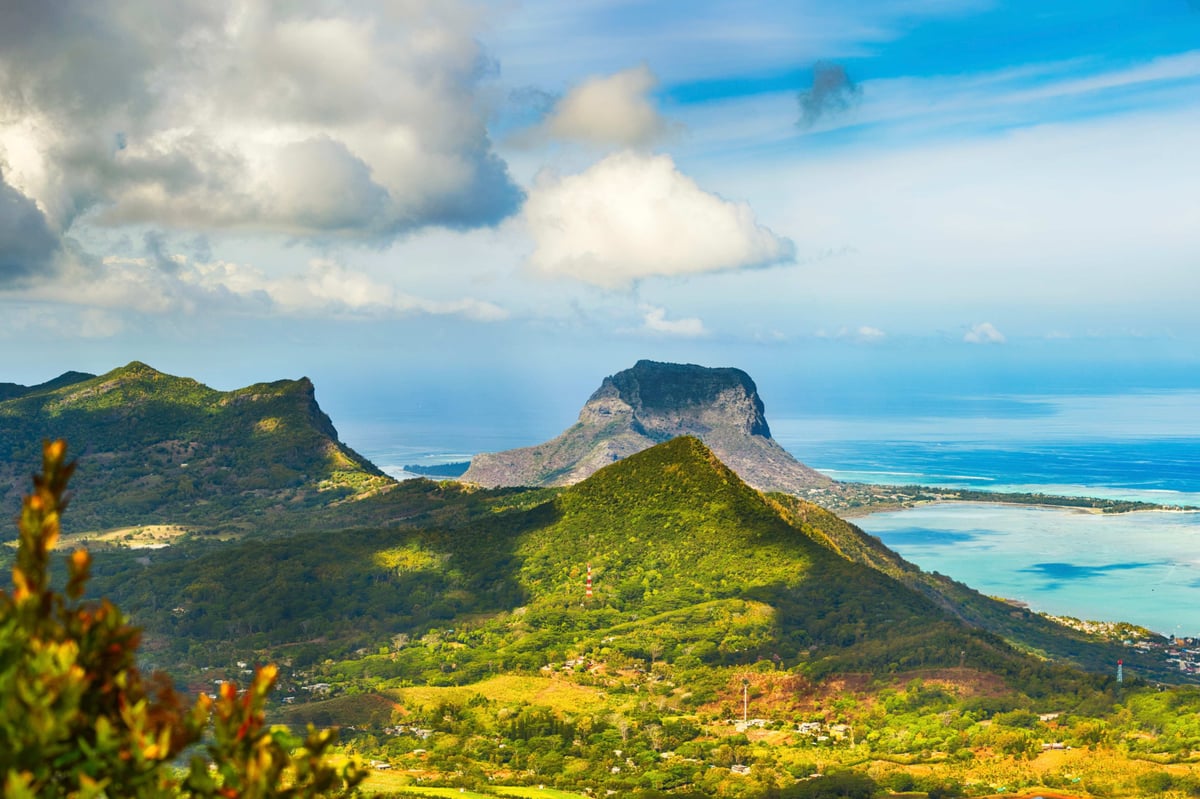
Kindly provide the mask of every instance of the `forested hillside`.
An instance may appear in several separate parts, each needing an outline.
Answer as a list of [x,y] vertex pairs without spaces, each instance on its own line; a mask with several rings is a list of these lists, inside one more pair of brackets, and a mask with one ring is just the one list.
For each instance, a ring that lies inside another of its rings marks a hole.
[[14,507],[45,439],[65,438],[82,446],[74,492],[80,507],[68,520],[69,531],[153,524],[181,524],[197,526],[243,525],[256,513],[327,505],[337,500],[374,491],[394,483],[369,462],[340,442],[331,422],[316,403],[313,384],[306,379],[259,384],[224,393],[190,379],[170,376],[136,362],[95,378],[71,373],[58,380],[18,392],[0,403],[0,501]]
[[[549,661],[608,653],[671,663],[736,664],[768,659],[816,678],[845,669],[891,672],[923,667],[967,665],[1024,681],[1056,679],[1054,668],[1020,654],[989,633],[971,629],[946,607],[880,571],[841,557],[795,524],[783,507],[746,486],[696,439],[684,437],[637,454],[554,496],[514,492],[491,497],[491,507],[433,523],[331,533],[315,531],[283,539],[210,546],[209,553],[156,553],[139,563],[117,556],[98,560],[99,586],[133,609],[171,660],[214,665],[240,658],[289,655],[301,662],[383,647],[388,653],[360,666],[374,675],[459,685],[504,670],[535,671]],[[418,640],[435,627],[453,627],[459,643],[450,669],[438,649],[413,644],[392,651],[396,635]],[[593,597],[584,596],[589,565],[593,576]]]
[[[346,724],[354,749],[447,784],[477,786],[508,779],[622,791],[679,787],[755,798],[826,766],[878,763],[870,773],[892,785],[940,790],[964,779],[1031,780],[1023,760],[1037,755],[1040,739],[1106,747],[1164,712],[1132,667],[1127,678],[1136,714],[1124,714],[1111,676],[1083,673],[1025,653],[962,620],[969,613],[877,543],[814,506],[796,505],[751,490],[696,439],[683,437],[631,456],[567,490],[467,492],[457,485],[415,481],[355,506],[395,514],[390,524],[223,543],[194,542],[137,557],[111,550],[96,557],[97,589],[120,600],[147,629],[147,662],[172,668],[189,690],[206,690],[215,680],[238,679],[255,663],[281,663],[278,717],[291,723]],[[1147,757],[1186,758],[1188,728],[1171,725],[1138,740]],[[1114,784],[1112,766],[1072,766],[1099,787]],[[754,763],[755,780],[729,783],[732,766]],[[744,700],[763,729],[735,727]],[[1170,692],[1179,707],[1196,705],[1194,692]],[[1059,724],[1038,720],[1045,709],[1067,714]],[[1015,630],[1032,625],[1024,612],[1010,618]]]

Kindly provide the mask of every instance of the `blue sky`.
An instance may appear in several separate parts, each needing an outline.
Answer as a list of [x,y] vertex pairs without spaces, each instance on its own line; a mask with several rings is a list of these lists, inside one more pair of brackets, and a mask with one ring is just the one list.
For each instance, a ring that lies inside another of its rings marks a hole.
[[527,408],[565,415],[606,375],[644,357],[747,368],[778,408],[912,395],[1078,393],[1197,387],[1200,344],[1200,147],[1200,4],[1187,0],[1034,3],[975,0],[722,2],[299,2],[278,7],[236,2],[80,2],[7,4],[0,12],[0,381],[39,382],[69,368],[101,372],[135,359],[224,388],[307,373],[337,414],[366,414],[436,396],[446,409]]

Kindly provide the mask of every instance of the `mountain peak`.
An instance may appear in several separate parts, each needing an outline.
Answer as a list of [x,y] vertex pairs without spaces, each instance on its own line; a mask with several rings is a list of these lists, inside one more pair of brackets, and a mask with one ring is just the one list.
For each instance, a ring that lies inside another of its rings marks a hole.
[[235,502],[251,502],[255,508],[277,510],[322,504],[383,488],[392,482],[373,465],[340,441],[331,421],[316,402],[313,384],[308,378],[261,383],[230,391],[219,391],[190,378],[165,374],[138,360],[99,376],[76,381],[66,376],[61,387],[6,399],[0,392],[0,442],[16,442],[10,461],[0,464],[0,499],[12,501],[27,480],[24,463],[35,462],[37,442],[45,438],[66,438],[81,455],[77,491],[90,499],[91,517],[73,514],[74,522],[99,527],[216,519]]
[[578,494],[594,502],[599,494],[617,496],[624,504],[634,499],[645,504],[663,503],[677,505],[683,496],[703,505],[721,500],[721,496],[730,492],[756,494],[696,436],[684,435],[654,446],[624,458],[599,470],[583,481],[568,489],[568,495]]
[[723,480],[731,480],[737,483],[743,482],[698,438],[690,435],[683,435],[639,452],[601,469],[572,489],[576,490],[608,478],[640,470],[651,470],[669,474],[714,474]]
[[772,439],[763,404],[753,380],[743,370],[640,360],[632,367],[605,378],[583,407],[576,424],[554,439],[539,446],[476,456],[462,480],[486,486],[519,485],[561,486],[577,483],[608,464],[679,436],[694,436],[752,487],[798,494],[833,482],[795,460]]
[[594,405],[607,406],[606,400],[614,398],[627,404],[651,437],[662,440],[679,435],[700,433],[695,419],[709,408],[717,409],[722,418],[714,423],[743,427],[748,435],[771,437],[764,413],[764,407],[753,380],[744,371],[734,368],[712,368],[691,364],[679,364],[640,360],[633,367],[605,378],[600,388],[592,395],[584,411]]
[[13,383],[0,383],[0,401],[8,400],[35,394],[43,393],[94,378],[93,374],[75,371],[67,371],[57,377],[45,382],[31,386],[26,386]]
[[143,362],[135,360],[123,366],[114,369],[100,377],[106,380],[156,379],[171,376],[158,370]]

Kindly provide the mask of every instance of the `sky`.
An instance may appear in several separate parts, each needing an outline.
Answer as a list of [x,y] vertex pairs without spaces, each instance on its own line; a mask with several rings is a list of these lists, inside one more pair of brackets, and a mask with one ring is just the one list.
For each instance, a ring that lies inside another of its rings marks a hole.
[[70,369],[102,373],[135,359],[222,388],[308,374],[335,420],[424,406],[442,414],[524,412],[566,422],[602,377],[646,358],[746,368],[774,408],[908,407],[912,397],[1134,392],[1200,386],[1200,0],[1008,2],[981,0],[688,0],[323,1],[17,0],[0,4],[0,382],[37,383]]

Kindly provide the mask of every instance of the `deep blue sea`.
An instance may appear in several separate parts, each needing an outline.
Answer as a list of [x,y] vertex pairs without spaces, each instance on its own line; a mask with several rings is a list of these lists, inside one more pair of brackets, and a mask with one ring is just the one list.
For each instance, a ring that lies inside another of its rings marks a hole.
[[[882,404],[767,415],[775,438],[797,458],[839,480],[891,484],[909,484],[1134,499],[1198,509],[1180,512],[1142,512],[1111,517],[1068,510],[968,504],[945,504],[859,518],[856,523],[926,570],[942,572],[985,593],[1026,602],[1034,609],[1092,619],[1133,621],[1163,633],[1200,635],[1200,413],[1200,392],[1166,391],[1122,395],[990,398],[897,410]],[[401,466],[467,460],[475,453],[535,444],[560,432],[573,419],[509,413],[500,425],[488,418],[446,420],[430,407],[418,413],[402,411],[338,423],[345,441],[390,473],[403,477]]]

